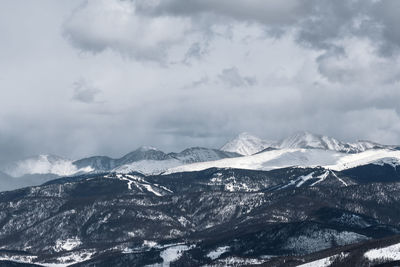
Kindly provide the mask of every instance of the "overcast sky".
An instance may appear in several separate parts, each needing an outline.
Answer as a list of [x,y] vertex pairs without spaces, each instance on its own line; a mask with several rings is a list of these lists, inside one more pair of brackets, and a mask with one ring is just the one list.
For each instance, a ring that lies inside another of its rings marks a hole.
[[68,0],[63,1],[45,0],[28,1],[20,0],[1,0],[0,7],[0,161],[42,153],[51,153],[72,158],[76,158],[97,154],[119,156],[141,145],[151,145],[167,151],[177,151],[189,146],[219,147],[228,139],[241,132],[246,131],[267,139],[278,139],[295,131],[306,130],[331,136],[347,141],[367,139],[389,144],[400,143],[400,1],[396,0],[166,0]]

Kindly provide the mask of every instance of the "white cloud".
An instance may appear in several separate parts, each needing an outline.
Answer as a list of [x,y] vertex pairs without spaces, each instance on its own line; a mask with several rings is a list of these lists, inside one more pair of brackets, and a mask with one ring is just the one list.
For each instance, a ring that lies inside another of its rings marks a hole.
[[64,25],[64,31],[65,35],[71,42],[75,46],[85,51],[99,52],[109,49],[116,51],[126,56],[138,59],[155,60],[163,60],[167,55],[168,48],[172,45],[181,42],[187,32],[190,28],[190,20],[183,18],[166,15],[154,16],[149,17],[143,14],[139,14],[134,1],[106,0],[87,0],[80,7],[76,9],[66,21]]

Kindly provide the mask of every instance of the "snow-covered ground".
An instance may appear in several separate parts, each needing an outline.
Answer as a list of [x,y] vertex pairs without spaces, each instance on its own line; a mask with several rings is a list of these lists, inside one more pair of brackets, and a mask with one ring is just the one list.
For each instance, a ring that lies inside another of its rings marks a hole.
[[41,266],[50,267],[65,267],[91,259],[95,252],[94,250],[80,250],[82,251],[71,252],[67,253],[62,256],[57,258],[54,262],[36,262],[37,256],[16,256],[18,255],[12,256],[0,256],[0,260],[6,260],[15,262],[28,264],[31,263]]
[[182,162],[176,159],[171,159],[167,160],[143,160],[124,165],[113,170],[113,171],[121,173],[138,172],[148,175],[157,174],[159,174],[171,168],[173,168],[179,166],[183,164]]
[[367,259],[371,261],[376,260],[400,260],[400,243],[398,244],[397,244],[382,248],[369,250],[364,255]]
[[165,249],[160,252],[160,256],[163,260],[162,264],[158,264],[146,265],[146,267],[169,267],[171,263],[176,261],[182,256],[184,252],[193,248],[195,247],[182,244],[176,244],[174,245],[170,245],[163,248]]
[[208,257],[213,260],[217,259],[224,253],[228,251],[229,251],[230,247],[228,246],[222,246],[224,247],[219,247],[216,249],[208,253],[207,256]]
[[349,254],[342,253],[336,255],[324,258],[314,261],[304,264],[296,266],[298,267],[327,267],[331,265],[337,257],[345,257]]
[[58,252],[63,251],[69,251],[75,249],[75,248],[80,246],[82,243],[79,238],[68,238],[70,239],[61,240],[57,240],[56,245],[54,248],[54,251]]
[[115,179],[115,178],[127,182],[127,186],[129,190],[137,189],[142,192],[149,192],[157,196],[162,196],[166,194],[167,193],[171,193],[173,192],[169,189],[163,186],[156,184],[152,184],[146,181],[146,180],[139,176],[127,174],[111,174],[104,177],[108,178]]
[[167,248],[160,253],[160,257],[163,259],[163,267],[166,266],[170,266],[170,263],[175,261],[179,259],[183,254],[183,252],[190,249],[190,247],[186,245],[178,245],[176,246],[172,246]]
[[273,169],[293,166],[306,167],[314,167],[319,166],[338,171],[370,163],[379,164],[387,163],[393,165],[400,161],[400,151],[385,149],[378,149],[368,150],[360,153],[350,154],[329,150],[317,149],[280,149],[278,150],[272,150],[249,156],[235,158],[231,158],[214,161],[190,164],[176,167],[170,169],[165,173],[171,173],[187,171],[199,171],[213,167],[224,168],[234,168],[260,170],[269,170]]

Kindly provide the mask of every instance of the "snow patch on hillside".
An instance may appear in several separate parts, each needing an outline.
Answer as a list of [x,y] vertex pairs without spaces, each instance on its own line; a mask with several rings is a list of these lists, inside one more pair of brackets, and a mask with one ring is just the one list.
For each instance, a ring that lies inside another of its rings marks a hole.
[[119,173],[141,172],[140,173],[147,175],[154,175],[162,173],[170,168],[176,167],[182,165],[182,162],[176,159],[171,159],[167,160],[143,160],[124,165],[112,170]]
[[400,243],[398,244],[393,245],[386,247],[377,249],[373,249],[368,251],[363,256],[372,261],[375,260],[400,260]]
[[337,254],[329,257],[323,258],[318,260],[303,264],[296,266],[299,267],[327,267],[331,265],[337,258],[343,258],[348,256],[348,253],[340,253],[342,254]]
[[230,250],[230,247],[228,246],[222,246],[224,247],[219,247],[216,249],[212,251],[207,254],[207,257],[213,260],[217,259],[224,253]]
[[180,245],[176,245],[167,248],[160,253],[160,256],[163,260],[162,266],[170,266],[170,263],[177,261],[183,254],[184,252],[193,248],[195,246]]
[[68,238],[70,239],[61,240],[57,240],[54,249],[54,251],[58,252],[63,251],[70,251],[80,246],[82,243],[79,238]]

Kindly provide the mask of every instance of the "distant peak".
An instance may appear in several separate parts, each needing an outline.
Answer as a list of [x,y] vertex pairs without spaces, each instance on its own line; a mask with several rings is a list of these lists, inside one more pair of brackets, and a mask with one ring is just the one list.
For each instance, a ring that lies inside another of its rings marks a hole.
[[306,131],[298,131],[283,140],[280,145],[281,148],[310,148],[329,149],[336,150],[338,146],[341,146],[341,143],[336,139],[325,136],[318,134],[311,133]]
[[263,140],[247,132],[242,132],[235,138],[231,140],[223,146],[222,146],[221,150],[229,152],[233,152],[238,153],[242,155],[251,155],[256,153],[268,147],[273,146],[273,142]]

